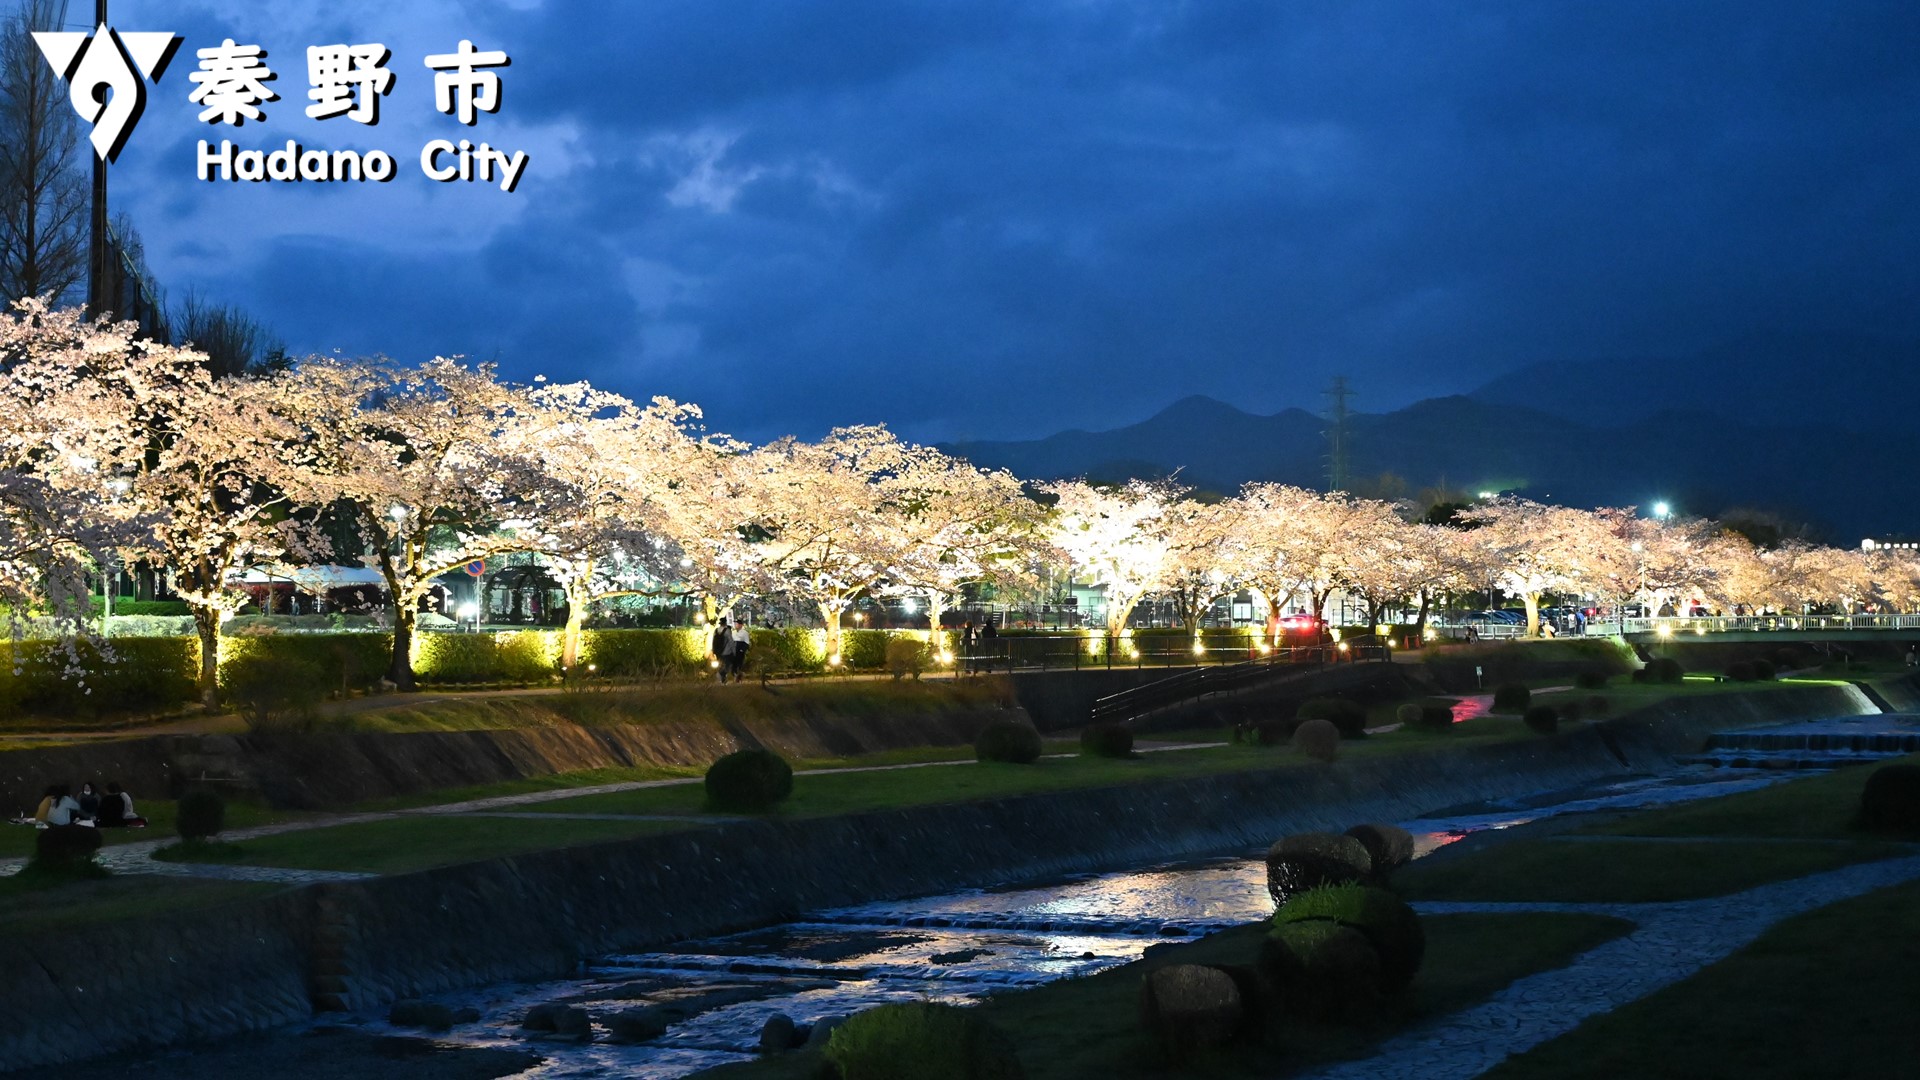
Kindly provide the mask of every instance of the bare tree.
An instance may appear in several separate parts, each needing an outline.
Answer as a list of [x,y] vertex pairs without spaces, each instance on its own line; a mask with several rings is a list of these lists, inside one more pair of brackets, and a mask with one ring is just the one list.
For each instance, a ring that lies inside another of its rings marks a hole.
[[190,289],[172,317],[171,323],[177,343],[194,347],[207,355],[209,368],[216,378],[281,370],[288,366],[284,346],[264,324],[237,306],[215,304]]
[[66,14],[66,0],[23,0],[19,10],[0,24],[0,291],[6,301],[48,295],[55,304],[74,302],[73,292],[84,284],[87,268],[89,197],[81,163],[79,121],[68,100],[68,89],[33,43],[31,32],[62,29]]

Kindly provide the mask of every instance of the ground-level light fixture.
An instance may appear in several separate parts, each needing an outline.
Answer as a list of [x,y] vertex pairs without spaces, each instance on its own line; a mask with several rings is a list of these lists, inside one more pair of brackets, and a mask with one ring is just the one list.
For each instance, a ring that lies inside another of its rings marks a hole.
[[827,659],[828,665],[832,667],[840,667],[843,661],[841,654],[836,653],[831,655]]
[[1350,646],[1348,642],[1342,641],[1337,645],[1340,652],[1345,653],[1350,650]]

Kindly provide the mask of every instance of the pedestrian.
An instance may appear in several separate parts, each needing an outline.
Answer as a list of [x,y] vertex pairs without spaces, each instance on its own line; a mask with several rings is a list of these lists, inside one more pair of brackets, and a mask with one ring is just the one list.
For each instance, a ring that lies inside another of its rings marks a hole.
[[719,679],[723,684],[726,679],[729,661],[733,648],[733,641],[729,622],[725,617],[718,621],[710,642],[710,650]]
[[91,782],[83,782],[77,800],[80,816],[87,818],[97,818],[102,804],[101,795]]
[[747,617],[742,616],[734,626],[731,635],[731,651],[729,659],[729,667],[733,674],[736,683],[743,679],[746,662],[751,643]]

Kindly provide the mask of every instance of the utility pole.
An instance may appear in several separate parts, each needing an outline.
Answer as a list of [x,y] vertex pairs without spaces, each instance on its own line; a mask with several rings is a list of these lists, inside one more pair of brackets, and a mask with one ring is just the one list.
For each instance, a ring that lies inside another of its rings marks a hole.
[[[90,249],[89,254],[88,305],[89,314],[97,318],[105,313],[108,300],[109,246],[107,198],[107,163],[100,154],[94,152],[93,157]],[[107,0],[95,0],[94,32],[99,33],[107,24]],[[109,43],[96,38],[93,47],[103,47]]]
[[1330,401],[1325,432],[1328,443],[1328,487],[1330,491],[1345,491],[1349,489],[1350,474],[1348,421],[1349,417],[1348,400],[1352,393],[1344,376],[1335,376],[1325,395]]

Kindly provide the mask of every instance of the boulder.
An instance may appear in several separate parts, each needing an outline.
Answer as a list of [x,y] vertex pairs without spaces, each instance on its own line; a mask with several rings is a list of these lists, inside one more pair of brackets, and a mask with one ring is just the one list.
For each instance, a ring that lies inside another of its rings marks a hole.
[[1240,992],[1232,976],[1217,968],[1190,964],[1164,966],[1148,974],[1143,982],[1141,1001],[1142,1021],[1172,1054],[1178,1055],[1223,1045],[1237,1033],[1245,1012]]
[[763,1054],[781,1053],[794,1048],[800,1041],[797,1027],[792,1018],[782,1013],[775,1013],[767,1019],[761,1030],[757,1046],[758,1051]]
[[660,1037],[666,1033],[669,1027],[668,1019],[660,1010],[652,1008],[636,1008],[612,1014],[603,1018],[603,1023],[612,1039],[626,1043],[641,1043]]

